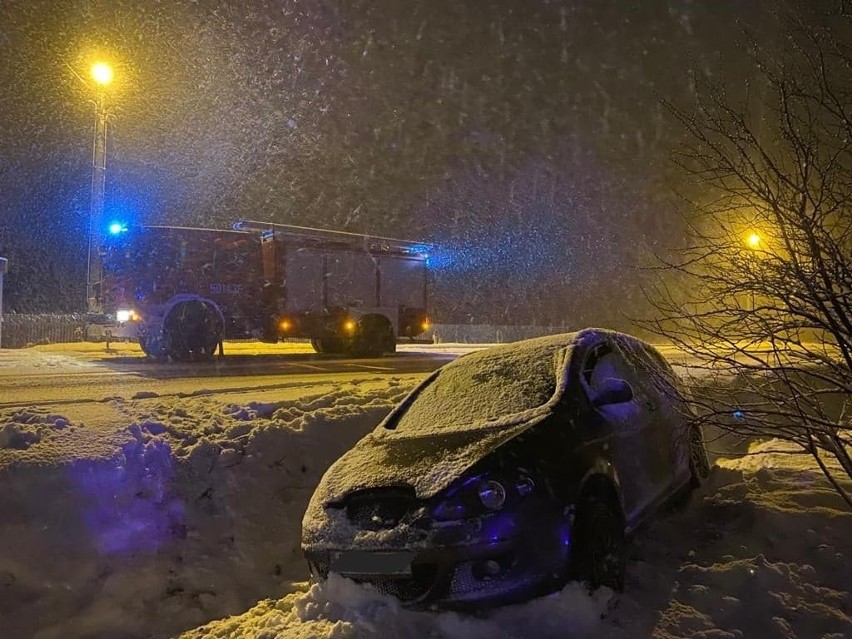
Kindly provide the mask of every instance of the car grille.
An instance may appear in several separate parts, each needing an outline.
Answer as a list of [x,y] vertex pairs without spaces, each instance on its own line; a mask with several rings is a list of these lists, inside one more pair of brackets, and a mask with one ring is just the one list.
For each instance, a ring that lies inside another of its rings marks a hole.
[[456,566],[451,579],[450,587],[450,591],[454,593],[462,593],[475,592],[483,588],[483,581],[476,579],[472,574],[472,562],[464,562]]
[[[434,586],[438,577],[438,566],[434,564],[421,564],[413,564],[411,576],[399,577],[384,576],[361,577],[353,580],[359,583],[372,585],[379,592],[386,595],[394,596],[404,602],[414,601],[426,595]],[[308,561],[311,574],[315,579],[324,580],[328,578],[330,570],[327,558],[315,556]]]
[[372,577],[366,580],[358,580],[364,583],[369,583],[374,586],[376,590],[384,594],[393,596],[404,602],[414,601],[426,595],[434,586],[438,573],[437,565],[427,564],[415,564],[412,568],[412,575],[408,577]]
[[364,530],[379,530],[395,527],[402,519],[416,508],[417,502],[413,488],[394,488],[369,489],[357,492],[349,496],[346,501],[346,514],[351,523]]

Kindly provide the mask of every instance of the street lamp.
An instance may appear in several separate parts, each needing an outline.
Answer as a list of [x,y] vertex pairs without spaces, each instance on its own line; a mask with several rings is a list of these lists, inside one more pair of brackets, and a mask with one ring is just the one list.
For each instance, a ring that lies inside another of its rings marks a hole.
[[92,185],[90,209],[87,281],[87,312],[92,313],[102,313],[101,281],[102,277],[102,249],[101,245],[102,233],[101,227],[103,218],[106,160],[107,111],[105,101],[105,89],[111,82],[113,78],[112,68],[104,62],[97,62],[91,66],[91,77],[97,86],[98,90],[95,102],[96,112],[93,147]]
[[8,259],[4,257],[0,257],[0,348],[2,348],[2,336],[3,314],[3,286],[4,276],[8,270]]
[[[746,238],[746,245],[752,252],[752,257],[750,261],[753,270],[755,266],[754,252],[760,248],[762,241],[761,237],[756,231],[751,231]],[[755,311],[755,296],[754,285],[752,285],[750,293],[751,301],[751,311]]]
[[750,249],[756,250],[760,245],[762,240],[759,234],[755,232],[751,232],[746,239],[747,244]]

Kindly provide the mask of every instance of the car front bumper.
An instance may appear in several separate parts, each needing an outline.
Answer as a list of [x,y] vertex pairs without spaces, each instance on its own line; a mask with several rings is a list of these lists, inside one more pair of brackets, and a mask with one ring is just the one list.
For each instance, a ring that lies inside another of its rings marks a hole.
[[413,547],[381,548],[367,550],[339,549],[304,552],[314,579],[325,580],[332,571],[357,582],[371,584],[380,592],[398,597],[409,608],[468,608],[476,606],[499,605],[523,600],[558,588],[566,580],[570,549],[567,537],[552,529],[549,535],[538,535],[532,540],[528,534],[498,539],[479,539],[472,543]]

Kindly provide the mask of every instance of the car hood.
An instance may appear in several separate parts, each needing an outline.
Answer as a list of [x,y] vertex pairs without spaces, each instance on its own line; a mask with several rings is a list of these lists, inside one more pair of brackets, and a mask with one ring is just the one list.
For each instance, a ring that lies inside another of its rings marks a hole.
[[392,432],[385,434],[377,430],[364,438],[329,468],[316,490],[315,497],[324,505],[341,501],[346,495],[366,488],[409,485],[415,489],[417,497],[423,499],[431,497],[445,488],[469,468],[507,442],[541,421],[546,414],[542,411],[535,411],[536,414],[513,424],[502,424],[498,427],[467,430],[415,437],[402,437]]
[[483,428],[416,437],[401,437],[393,433],[383,433],[380,428],[368,435],[334,463],[324,475],[310,501],[302,523],[302,549],[336,548],[370,544],[386,545],[391,541],[389,537],[380,541],[364,538],[364,532],[353,527],[345,515],[345,509],[333,506],[341,505],[346,496],[363,489],[393,486],[412,486],[418,498],[425,499],[432,497],[447,487],[473,465],[548,416],[545,411],[536,411],[535,415],[521,421],[492,428]]

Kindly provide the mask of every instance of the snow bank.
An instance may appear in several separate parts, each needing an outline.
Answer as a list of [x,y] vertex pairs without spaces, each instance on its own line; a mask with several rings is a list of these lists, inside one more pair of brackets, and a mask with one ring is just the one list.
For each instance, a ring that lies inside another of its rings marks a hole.
[[[114,455],[106,459],[79,458],[63,464],[32,463],[24,450],[2,450],[6,457],[20,451],[23,461],[6,465],[0,476],[0,631],[2,637],[165,637],[212,619],[243,611],[262,598],[286,592],[291,581],[305,579],[307,572],[299,547],[301,518],[312,491],[326,467],[376,424],[410,389],[411,383],[391,380],[390,384],[341,383],[329,392],[281,402],[223,403],[220,397],[156,398],[120,404],[130,426],[117,425],[122,443]],[[30,409],[2,415],[2,433],[11,433],[9,441],[34,446],[47,445],[52,432],[67,421],[61,416]]]
[[24,450],[43,441],[50,442],[61,431],[69,427],[69,420],[62,416],[37,408],[29,408],[25,409],[0,410],[0,449],[9,449]]
[[380,594],[373,589],[332,574],[327,582],[309,587],[306,583],[296,585],[299,590],[277,601],[266,600],[239,617],[214,623],[181,635],[181,639],[245,639],[250,637],[260,639],[332,639],[378,637],[400,639],[451,639],[463,637],[467,639],[519,639],[523,638],[552,639],[595,637],[612,596],[611,592],[604,589],[590,596],[580,584],[571,584],[561,592],[522,605],[508,606],[481,617],[451,612],[436,613],[411,611],[402,608],[397,600]]

